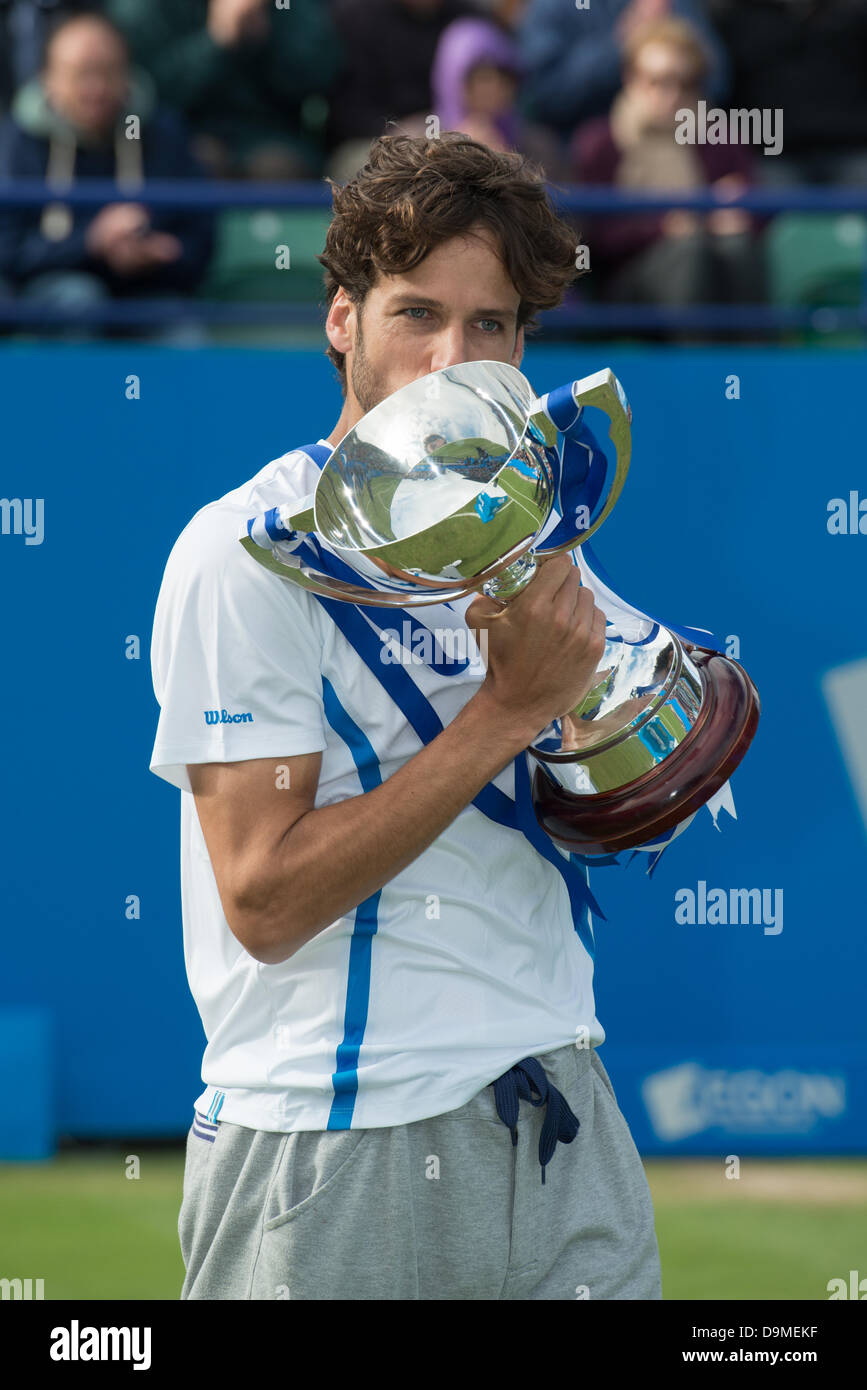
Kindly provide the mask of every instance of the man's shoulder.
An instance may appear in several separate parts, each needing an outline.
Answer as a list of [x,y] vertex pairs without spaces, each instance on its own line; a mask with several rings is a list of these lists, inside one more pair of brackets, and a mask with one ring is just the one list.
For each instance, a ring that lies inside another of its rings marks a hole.
[[47,155],[48,143],[44,138],[32,134],[25,130],[10,112],[0,116],[0,172],[5,176],[41,175]]
[[171,555],[216,559],[234,557],[240,532],[249,519],[275,506],[300,502],[312,492],[319,474],[316,464],[302,449],[293,449],[271,460],[261,470],[239,486],[203,506],[194,514],[176,540]]
[[[172,596],[177,599],[193,590],[228,584],[234,587],[261,586],[268,574],[252,560],[240,543],[248,520],[274,506],[301,501],[313,491],[318,475],[317,465],[301,449],[294,449],[272,460],[244,483],[200,508],[187,523],[174,543],[167,560],[161,586],[163,604]],[[273,578],[267,588],[273,589]]]
[[174,651],[185,646],[195,651],[207,650],[222,663],[243,651],[248,662],[277,648],[298,654],[302,647],[315,652],[323,640],[324,611],[309,592],[257,563],[240,542],[248,520],[262,510],[310,493],[308,465],[319,475],[312,461],[292,450],[269,463],[245,483],[199,509],[176,539],[165,565],[156,602],[153,623],[154,662],[165,666]]

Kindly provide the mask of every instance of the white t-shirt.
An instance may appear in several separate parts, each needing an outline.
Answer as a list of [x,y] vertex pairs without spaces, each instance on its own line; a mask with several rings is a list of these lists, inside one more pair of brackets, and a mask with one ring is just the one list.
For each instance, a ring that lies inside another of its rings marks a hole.
[[[207,1039],[197,1111],[253,1128],[281,1131],[379,1127],[407,1123],[458,1108],[515,1062],[569,1043],[600,1044],[606,1036],[595,1015],[592,960],[576,932],[564,879],[519,831],[499,825],[471,805],[375,898],[327,927],[281,964],[260,964],[242,947],[226,921],[184,765],[273,757],[276,766],[297,753],[323,753],[316,807],[360,795],[379,777],[386,780],[421,749],[421,740],[313,595],[259,566],[237,540],[248,518],[311,493],[319,472],[309,456],[296,449],[269,463],[252,480],[199,510],[180,535],[168,559],[156,608],[151,657],[154,691],[161,709],[150,768],[181,790],[181,888],[186,969]],[[403,666],[446,725],[456,716],[485,676],[478,657],[457,674],[441,675],[423,663]],[[471,599],[415,610],[425,627],[467,630],[462,616]],[[512,764],[494,782],[514,798]]]

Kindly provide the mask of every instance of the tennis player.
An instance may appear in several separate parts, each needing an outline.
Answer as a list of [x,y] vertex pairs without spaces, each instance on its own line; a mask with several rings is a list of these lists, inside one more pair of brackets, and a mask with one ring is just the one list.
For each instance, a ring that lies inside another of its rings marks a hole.
[[[605,619],[569,556],[556,556],[487,631],[487,662],[376,662],[313,594],[282,581],[252,560],[237,540],[248,518],[308,495],[333,447],[365,413],[399,387],[451,364],[489,358],[519,366],[535,311],[556,305],[575,275],[575,233],[551,208],[538,167],[452,132],[435,139],[383,136],[356,177],[338,189],[324,251],[328,353],[343,386],[343,408],[328,434],[290,450],[192,518],[168,558],[155,615],[151,665],[160,714],[150,769],[181,789],[182,905],[187,976],[208,1038],[187,1149],[179,1234],[186,1273],[182,1300],[657,1300],[662,1292],[652,1205],[641,1161],[597,1050],[605,1037],[594,1006],[591,902],[587,883],[528,818],[526,745],[587,692],[603,650]],[[434,632],[483,625],[491,602],[477,597],[425,608],[417,619]],[[424,702],[438,732],[426,740],[407,713],[406,700]],[[412,684],[399,698],[383,681],[398,668]],[[286,357],[287,418],[293,403],[291,356]]]

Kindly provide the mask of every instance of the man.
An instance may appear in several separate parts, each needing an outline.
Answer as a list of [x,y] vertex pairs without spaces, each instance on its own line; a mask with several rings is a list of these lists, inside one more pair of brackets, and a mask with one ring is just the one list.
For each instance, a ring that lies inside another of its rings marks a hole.
[[652,1208],[644,1170],[595,1048],[605,1039],[593,1004],[592,932],[545,837],[500,821],[481,805],[527,806],[525,747],[589,689],[603,650],[605,619],[568,556],[552,558],[506,611],[476,597],[424,609],[426,626],[487,630],[487,667],[407,667],[416,699],[427,701],[444,728],[426,741],[385,690],[376,659],[369,665],[318,599],[254,563],[236,537],[253,513],[307,496],[333,447],[369,409],[404,385],[454,363],[491,359],[519,365],[535,311],[556,304],[574,276],[574,230],[556,217],[533,168],[451,132],[440,139],[382,137],[358,177],[334,193],[335,213],[325,245],[328,355],[340,374],[344,407],[327,437],[281,457],[191,519],[169,557],[157,605],[152,652],[154,687],[161,711],[151,769],[181,789],[184,926],[188,976],[209,1039],[188,1147],[179,1232],[186,1269],[183,1299],[660,1299],[660,1276]]
[[322,132],[340,53],[328,6],[319,0],[295,0],[278,4],[271,0],[106,0],[107,11],[126,35],[136,60],[153,76],[162,99],[182,111],[194,135],[194,151],[214,177],[277,181],[314,177],[319,173],[323,152]]
[[529,115],[568,136],[579,122],[607,112],[620,87],[624,49],[638,28],[649,22],[671,15],[690,21],[698,30],[712,60],[707,86],[712,102],[724,98],[729,79],[726,52],[706,20],[704,0],[593,0],[580,4],[554,0],[530,0],[519,27],[519,39],[528,74],[523,89]]
[[[754,162],[748,149],[738,144],[680,144],[675,135],[679,111],[693,109],[703,93],[709,62],[697,31],[684,20],[669,18],[650,22],[635,31],[624,49],[624,84],[608,115],[583,124],[572,141],[574,181],[638,192],[713,189],[723,199],[746,193],[752,181]],[[762,256],[758,222],[742,209],[722,207],[704,216],[682,209],[602,218],[587,234],[595,269],[603,274],[603,294],[619,302],[669,305],[754,302],[762,297]]]
[[0,0],[0,109],[6,109],[16,89],[31,79],[38,71],[44,49],[46,36],[61,14],[68,14],[91,6],[84,0]]
[[186,132],[175,115],[156,106],[152,87],[145,73],[130,68],[125,42],[113,25],[101,15],[89,14],[63,19],[47,41],[41,76],[18,91],[10,117],[0,130],[0,172],[7,177],[43,178],[57,189],[59,200],[42,209],[5,209],[0,216],[0,274],[26,296],[57,304],[84,305],[111,297],[188,294],[205,273],[214,243],[211,215],[171,211],[154,214],[140,201],[113,202],[97,210],[71,207],[62,201],[63,191],[83,178],[113,179],[132,190],[149,178],[190,178],[202,172],[186,149]]

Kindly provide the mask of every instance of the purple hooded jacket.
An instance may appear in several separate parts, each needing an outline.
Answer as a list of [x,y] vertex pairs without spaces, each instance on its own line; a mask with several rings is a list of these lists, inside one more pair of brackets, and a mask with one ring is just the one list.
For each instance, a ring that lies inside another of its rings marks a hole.
[[[443,130],[459,129],[467,114],[464,92],[465,81],[472,68],[483,63],[508,70],[520,78],[523,68],[516,44],[502,29],[492,22],[482,18],[460,18],[449,25],[440,37],[431,72],[431,85],[435,109]],[[517,148],[520,136],[520,122],[517,112],[510,110],[495,117],[495,123],[505,143],[512,148]]]

